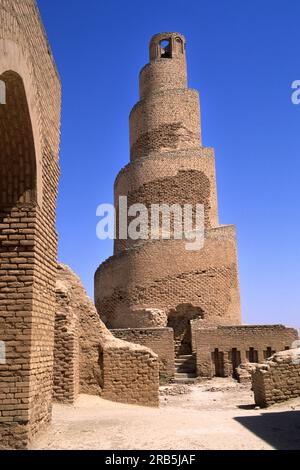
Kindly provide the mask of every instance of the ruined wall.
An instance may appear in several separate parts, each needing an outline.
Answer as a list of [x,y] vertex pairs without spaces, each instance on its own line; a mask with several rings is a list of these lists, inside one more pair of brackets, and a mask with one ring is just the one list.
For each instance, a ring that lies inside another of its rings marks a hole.
[[0,339],[6,343],[6,364],[0,365],[0,447],[25,448],[33,436],[49,422],[51,416],[56,263],[57,249],[57,235],[55,230],[56,200],[59,173],[58,162],[60,119],[60,83],[35,1],[0,0],[0,80],[6,84],[6,103],[0,105],[0,290]]
[[294,398],[300,397],[300,349],[298,348],[277,353],[270,358],[263,364],[258,366],[252,376],[252,384],[256,405],[263,407],[267,407],[276,403],[288,400]]
[[[100,395],[104,398],[120,402],[154,406],[158,406],[159,368],[158,356],[148,348],[117,339],[106,328],[102,322],[92,302],[88,297],[79,278],[67,266],[60,264],[58,270],[56,291],[57,293],[55,350],[56,366],[54,370],[54,396],[57,401],[73,402],[78,392],[82,393]],[[61,380],[63,375],[66,380]]]
[[261,362],[277,351],[281,351],[291,347],[292,343],[299,338],[297,330],[280,325],[260,326],[226,326],[199,328],[198,330],[196,325],[192,332],[193,340],[193,348],[196,353],[197,370],[197,374],[201,376],[211,377],[216,375],[225,376],[233,375],[235,369],[242,363],[247,362]]
[[54,369],[53,392],[53,400],[64,403],[73,403],[77,398],[79,391],[79,319],[77,311],[71,305],[72,298],[69,290],[66,285],[64,271],[59,264],[56,286],[56,303],[54,349]]
[[159,368],[158,357],[150,349],[124,342],[122,345],[107,344],[103,353],[103,375],[104,385],[102,393],[103,398],[117,402],[135,404],[147,406],[159,406],[159,400],[158,392],[159,382]]
[[172,328],[137,328],[133,329],[119,329],[111,330],[112,334],[117,338],[133,343],[142,345],[148,347],[158,355],[160,367],[160,382],[163,383],[170,381],[174,377],[175,369],[174,365],[175,361],[174,348],[174,333]]

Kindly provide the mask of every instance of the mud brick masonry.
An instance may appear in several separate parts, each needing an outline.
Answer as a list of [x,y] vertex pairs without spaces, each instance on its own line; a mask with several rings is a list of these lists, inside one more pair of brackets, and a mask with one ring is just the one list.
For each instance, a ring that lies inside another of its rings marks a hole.
[[300,397],[300,348],[292,350],[280,352],[274,355],[267,361],[263,364],[257,365],[252,377],[252,382],[255,399],[255,402],[258,406],[265,407],[290,399]]
[[117,338],[137,344],[145,345],[158,355],[160,368],[160,383],[169,382],[174,376],[175,353],[174,348],[174,330],[171,328],[145,328],[141,329],[135,328],[137,329],[121,329],[111,330],[112,334]]
[[[199,93],[188,88],[184,37],[177,33],[165,33],[154,36],[150,44],[150,61],[140,73],[140,100],[130,114],[131,162],[118,175],[115,186],[116,208],[120,194],[128,196],[129,202],[194,204],[204,203],[205,212],[205,247],[197,252],[185,251],[185,241],[161,239],[145,241],[115,240],[114,256],[100,266],[95,275],[95,306],[87,296],[79,278],[66,266],[57,263],[56,204],[59,170],[58,162],[60,133],[61,85],[35,0],[0,0],[0,317],[0,347],[5,346],[6,356],[0,363],[0,448],[28,449],[34,436],[48,425],[51,419],[52,402],[73,403],[79,393],[96,394],[106,399],[141,405],[158,406],[159,382],[173,381],[182,366],[195,369],[195,375],[226,375],[234,373],[242,361],[257,362],[281,349],[287,348],[298,336],[296,331],[280,326],[241,326],[235,227],[219,225],[218,218],[214,154],[212,148],[204,148],[201,143]],[[269,368],[257,372],[257,401],[275,401],[269,387],[276,367],[274,359]],[[293,385],[293,395],[300,382],[293,377],[299,370],[284,360],[286,371],[280,364],[281,398],[289,395],[285,383]]]
[[239,365],[247,362],[254,363],[262,362],[273,355],[277,351],[290,349],[294,341],[298,339],[298,334],[296,330],[291,328],[286,328],[281,325],[272,325],[240,326],[223,326],[199,329],[195,329],[193,336],[193,340],[195,344],[194,348],[196,352],[197,364],[197,375],[210,377],[217,376],[223,377],[230,376],[234,374]]
[[60,83],[35,3],[28,0],[18,1],[0,0],[0,80],[5,83],[6,103],[0,105],[0,304],[0,339],[6,343],[6,364],[0,366],[0,446],[24,447],[34,434],[50,421],[53,383],[53,330],[55,310],[55,288],[57,257],[57,235],[55,230],[56,200],[59,174],[58,161],[60,130],[60,114],[61,92]]
[[114,188],[116,209],[119,210],[119,196],[127,196],[129,205],[140,202],[148,207],[152,204],[204,204],[205,240],[204,247],[198,251],[186,251],[185,240],[166,239],[162,237],[162,219],[158,240],[116,240],[113,256],[100,265],[95,274],[95,300],[97,309],[103,321],[118,337],[142,344],[153,349],[159,355],[161,380],[167,380],[175,370],[171,364],[172,339],[165,328],[171,328],[174,332],[174,343],[173,347],[178,364],[190,356],[190,364],[194,361],[194,375],[209,376],[235,374],[240,363],[262,361],[276,351],[290,347],[298,335],[297,331],[280,326],[242,326],[239,289],[235,227],[231,225],[219,225],[218,213],[214,150],[202,145],[199,95],[196,90],[188,88],[186,60],[186,40],[180,33],[162,33],[154,36],[150,42],[150,61],[141,71],[139,78],[140,99],[130,112],[130,163],[121,170],[116,179]]
[[[56,400],[72,402],[79,391],[98,393],[113,400],[154,406],[158,404],[158,360],[156,354],[144,347],[115,340],[102,324],[85,295],[78,308],[74,309],[72,289],[60,295],[56,289],[57,273],[57,235],[55,230],[56,202],[59,173],[58,161],[60,132],[61,85],[36,4],[34,0],[0,0],[0,80],[5,99],[0,103],[0,340],[5,344],[6,364],[0,364],[0,448],[27,448],[34,436],[50,422],[53,396]],[[60,283],[64,274],[69,281],[71,276],[67,270],[60,269]],[[85,320],[79,315],[84,304]]]
[[[181,305],[190,304],[195,318],[203,318],[203,323],[226,324],[239,324],[241,320],[236,248],[235,230],[234,226],[219,226],[218,218],[214,150],[201,145],[201,135],[199,93],[187,87],[186,42],[184,37],[177,33],[163,33],[153,37],[150,43],[150,62],[140,72],[140,100],[133,108],[130,115],[130,162],[117,176],[115,184],[115,204],[118,209],[119,196],[127,196],[128,204],[143,203],[148,207],[155,203],[204,205],[206,234],[204,248],[198,251],[186,251],[185,240],[164,240],[161,235],[158,240],[116,240],[114,255],[99,267],[95,275],[95,305],[108,328],[163,327],[177,322],[180,316],[185,320],[187,313]],[[160,310],[161,314],[148,317],[147,308]],[[163,40],[168,46],[162,47]]]
[[79,393],[98,395],[108,399],[121,402],[151,406],[158,406],[159,366],[157,355],[149,349],[140,345],[129,343],[116,338],[110,333],[102,322],[92,302],[87,296],[80,280],[69,267],[59,264],[56,286],[57,307],[55,321],[54,376],[54,384],[53,397],[56,402],[73,403]]

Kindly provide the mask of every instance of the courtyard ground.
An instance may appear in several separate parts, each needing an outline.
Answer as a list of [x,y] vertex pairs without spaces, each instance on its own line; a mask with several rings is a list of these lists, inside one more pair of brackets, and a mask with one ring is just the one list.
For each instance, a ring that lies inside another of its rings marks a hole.
[[241,385],[230,379],[216,379],[189,386],[181,386],[161,387],[161,404],[159,409],[114,403],[94,396],[80,395],[75,406],[63,405],[54,405],[52,426],[34,442],[33,449],[59,449],[150,450],[202,450],[293,449],[300,449],[300,399],[295,400],[266,409],[255,409],[253,395],[248,385]]

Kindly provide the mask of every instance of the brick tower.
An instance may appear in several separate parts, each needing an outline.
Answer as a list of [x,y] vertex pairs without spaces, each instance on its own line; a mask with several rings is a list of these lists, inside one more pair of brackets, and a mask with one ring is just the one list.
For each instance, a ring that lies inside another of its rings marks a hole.
[[98,311],[109,328],[146,328],[171,326],[175,332],[175,337],[182,339],[185,335],[183,326],[193,320],[200,320],[202,325],[237,325],[241,323],[235,227],[231,225],[219,225],[218,216],[214,150],[202,146],[201,135],[199,93],[187,87],[186,42],[184,37],[177,33],[162,33],[154,36],[150,43],[150,62],[140,72],[140,99],[130,113],[130,162],[117,176],[115,184],[115,206],[118,211],[119,196],[127,196],[129,206],[135,203],[152,204],[204,204],[205,240],[204,247],[198,251],[187,251],[185,240],[164,239],[152,240],[115,240],[114,255],[99,267],[95,275],[95,300]]

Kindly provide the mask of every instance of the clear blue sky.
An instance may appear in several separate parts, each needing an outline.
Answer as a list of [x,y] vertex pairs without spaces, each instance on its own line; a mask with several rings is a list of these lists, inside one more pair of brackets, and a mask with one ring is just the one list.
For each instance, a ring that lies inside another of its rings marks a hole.
[[300,0],[203,0],[165,1],[38,0],[39,5],[63,85],[63,101],[61,155],[61,177],[58,210],[59,258],[78,272],[91,297],[93,293],[93,274],[98,265],[112,253],[112,243],[96,239],[96,207],[101,203],[113,202],[113,185],[116,174],[129,160],[128,114],[138,98],[138,75],[141,68],[148,60],[148,41],[153,34],[162,31],[180,31],[186,36],[190,86],[201,91],[203,143],[216,149],[216,158],[220,222],[237,224],[239,264],[243,320],[248,323],[284,323],[300,327],[300,222],[299,218],[300,180],[300,106],[291,104],[291,83],[300,77]]

